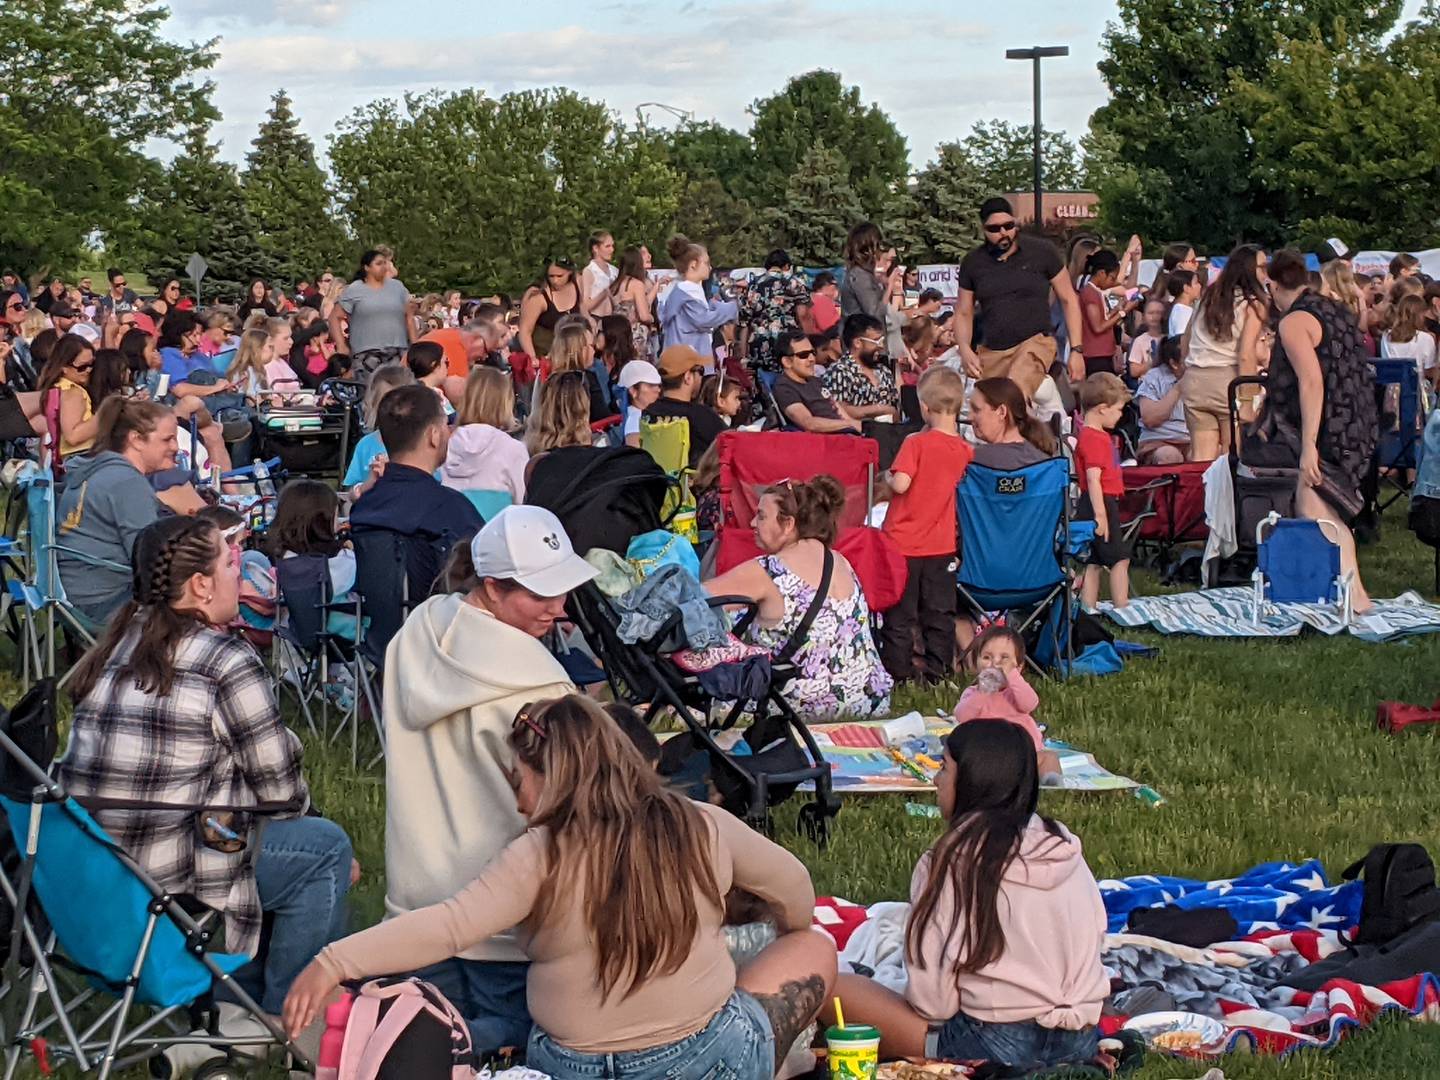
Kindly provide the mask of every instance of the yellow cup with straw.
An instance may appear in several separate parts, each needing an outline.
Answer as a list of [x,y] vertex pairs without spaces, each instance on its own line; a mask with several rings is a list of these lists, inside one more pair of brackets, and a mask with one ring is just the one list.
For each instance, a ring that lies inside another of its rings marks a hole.
[[838,995],[834,1000],[836,1023],[826,1031],[828,1069],[830,1080],[874,1080],[879,1062],[880,1031],[871,1025],[846,1025],[841,1001]]

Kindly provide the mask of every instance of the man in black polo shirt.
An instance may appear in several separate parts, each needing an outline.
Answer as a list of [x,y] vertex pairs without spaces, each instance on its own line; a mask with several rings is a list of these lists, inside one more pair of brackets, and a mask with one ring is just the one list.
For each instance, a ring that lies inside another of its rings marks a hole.
[[[1019,386],[1028,400],[1033,398],[1055,359],[1058,350],[1051,329],[1049,300],[1052,289],[1062,305],[1071,341],[1081,341],[1082,321],[1078,300],[1061,255],[1052,244],[1037,235],[1020,236],[1012,208],[1005,198],[986,199],[979,211],[985,235],[984,245],[969,253],[960,264],[954,335],[965,369],[974,378],[1008,377]],[[983,344],[977,349],[972,346],[975,307],[978,299],[982,316]]]
[[462,492],[441,485],[433,475],[446,459],[449,431],[438,395],[428,385],[414,384],[389,391],[378,409],[377,428],[388,455],[386,466],[374,485],[355,502],[349,520],[353,529],[382,529],[420,541],[407,547],[407,570],[412,600],[427,597],[454,543],[471,538],[485,523],[473,504]]
[[700,458],[718,436],[726,430],[726,426],[715,411],[696,402],[704,376],[706,360],[691,346],[676,343],[661,352],[657,366],[661,376],[661,396],[645,410],[644,416],[657,419],[682,418],[689,424],[689,466],[695,468]]

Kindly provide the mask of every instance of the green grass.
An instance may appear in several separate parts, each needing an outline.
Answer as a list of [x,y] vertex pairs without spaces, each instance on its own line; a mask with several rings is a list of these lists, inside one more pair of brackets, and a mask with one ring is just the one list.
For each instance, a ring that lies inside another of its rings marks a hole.
[[[1381,840],[1416,840],[1440,854],[1440,817],[1435,780],[1440,744],[1428,729],[1390,738],[1374,730],[1374,703],[1387,697],[1428,703],[1440,690],[1440,635],[1380,646],[1311,636],[1283,641],[1228,642],[1129,634],[1161,648],[1158,659],[1132,662],[1121,676],[1040,685],[1041,718],[1055,734],[1095,754],[1107,767],[1158,788],[1167,803],[1154,809],[1124,793],[1045,793],[1041,807],[1078,833],[1097,878],[1156,871],[1206,878],[1231,875],[1261,860],[1319,857],[1333,873]],[[907,817],[899,795],[848,798],[827,849],[819,850],[796,834],[793,805],[777,813],[777,837],[809,865],[818,891],[864,903],[905,897],[912,865],[935,836],[937,822]],[[1440,1077],[1440,1027],[1393,1021],[1352,1038],[1331,1054],[1301,1053],[1284,1062],[1238,1055],[1221,1063],[1228,1078],[1341,1078]],[[383,895],[384,782],[379,772],[350,767],[348,747],[323,747],[308,739],[307,769],[316,804],[348,829],[365,870],[355,901],[356,926],[378,919]],[[1430,589],[1431,553],[1401,531],[1401,516],[1391,513],[1385,545],[1362,550],[1362,567],[1372,596],[1393,596],[1408,588]],[[1138,1075],[1146,1080],[1201,1075],[1205,1068],[1153,1057]],[[898,694],[896,708],[953,706],[952,694]],[[1142,575],[1139,591],[1156,591]]]

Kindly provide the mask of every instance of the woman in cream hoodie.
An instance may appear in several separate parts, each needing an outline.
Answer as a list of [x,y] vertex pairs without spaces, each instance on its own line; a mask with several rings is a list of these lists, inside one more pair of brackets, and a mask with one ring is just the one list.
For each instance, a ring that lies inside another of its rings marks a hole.
[[1097,884],[1083,857],[1080,841],[1057,823],[1036,815],[1038,780],[1034,744],[1022,728],[1005,720],[980,719],[956,727],[946,739],[943,768],[936,781],[940,810],[949,823],[946,833],[921,858],[912,876],[911,908],[906,935],[907,990],[903,998],[862,976],[840,975],[836,988],[848,1022],[872,1023],[882,1031],[882,1059],[903,1056],[992,1061],[1027,1067],[1089,1062],[1098,1051],[1097,1025],[1109,986],[1100,959],[1107,919]]
[[[516,808],[508,773],[514,761],[508,739],[517,713],[525,704],[574,691],[564,671],[540,640],[563,614],[566,594],[595,575],[594,569],[576,555],[558,519],[540,506],[511,506],[498,513],[451,562],[453,592],[425,600],[411,614],[387,650],[385,672],[387,914],[398,915],[445,900],[471,881],[527,827]],[[482,942],[420,973],[439,987],[469,1021],[476,1049],[524,1045],[532,1024],[525,1000],[527,962],[512,932]]]

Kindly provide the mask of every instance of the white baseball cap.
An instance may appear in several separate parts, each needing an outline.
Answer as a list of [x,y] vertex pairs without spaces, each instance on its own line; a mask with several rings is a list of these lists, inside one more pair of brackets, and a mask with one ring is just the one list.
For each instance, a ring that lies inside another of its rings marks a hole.
[[619,386],[628,389],[638,383],[649,383],[658,385],[662,382],[660,373],[653,363],[645,360],[633,360],[624,365],[619,375]]
[[81,337],[93,345],[99,342],[102,336],[99,329],[90,324],[82,322],[72,326],[68,333]]
[[557,517],[548,508],[526,505],[513,505],[503,509],[483,526],[471,541],[471,552],[477,576],[514,581],[539,596],[554,597],[563,595],[597,576],[598,571],[575,553],[571,542]]

